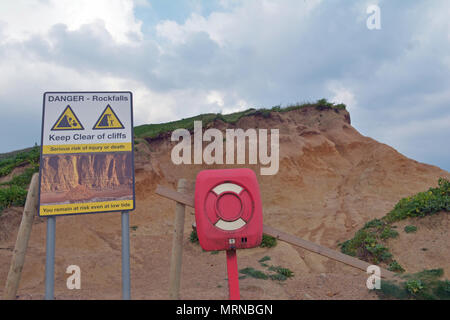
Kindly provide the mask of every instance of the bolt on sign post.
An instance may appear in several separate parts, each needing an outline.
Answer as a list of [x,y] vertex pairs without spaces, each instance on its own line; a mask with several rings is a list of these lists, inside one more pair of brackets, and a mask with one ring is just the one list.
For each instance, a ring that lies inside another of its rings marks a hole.
[[54,299],[54,260],[56,217],[60,216],[118,211],[122,213],[122,294],[124,299],[130,299],[129,221],[128,212],[135,209],[133,127],[132,92],[45,92],[43,102],[43,111],[39,181],[39,201],[38,212],[40,217],[47,217],[46,274],[46,299]]
[[239,169],[209,170],[201,171],[197,176],[195,190],[195,207],[196,227],[200,245],[205,251],[226,250],[229,293],[230,300],[240,300],[236,249],[254,248],[261,243],[263,227],[262,208],[259,185],[255,174],[251,169]]

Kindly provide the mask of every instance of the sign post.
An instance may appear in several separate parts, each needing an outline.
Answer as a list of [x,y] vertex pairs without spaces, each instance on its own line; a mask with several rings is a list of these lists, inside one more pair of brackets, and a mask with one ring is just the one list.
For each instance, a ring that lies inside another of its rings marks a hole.
[[45,299],[54,299],[55,238],[56,216],[109,212],[122,212],[122,299],[130,299],[130,265],[129,212],[135,208],[133,127],[132,92],[48,92],[44,93],[41,141],[41,154],[39,178],[39,203],[38,210],[39,216],[48,218],[47,225],[45,287]]
[[46,254],[45,277],[45,300],[54,300],[54,275],[55,253],[55,241],[56,221],[56,217],[52,216],[47,218],[47,223],[46,246]]
[[122,300],[130,300],[130,294],[131,290],[130,281],[130,252],[129,221],[129,215],[128,211],[124,211],[121,215],[122,239]]

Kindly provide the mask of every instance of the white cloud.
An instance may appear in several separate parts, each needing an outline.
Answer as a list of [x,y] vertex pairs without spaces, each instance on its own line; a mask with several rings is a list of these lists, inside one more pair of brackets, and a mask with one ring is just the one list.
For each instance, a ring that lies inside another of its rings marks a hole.
[[206,99],[208,104],[216,104],[221,107],[225,106],[224,105],[223,95],[219,92],[214,90],[208,94]]
[[[198,32],[204,32],[208,34],[210,38],[222,47],[232,43],[250,43],[254,41],[260,41],[263,39],[272,39],[273,33],[280,33],[281,29],[301,31],[302,25],[302,19],[307,17],[310,12],[320,4],[321,0],[300,1],[294,0],[289,0],[281,2],[276,0],[241,1],[239,6],[233,6],[237,1],[221,1],[221,5],[226,8],[233,8],[228,12],[213,12],[206,18],[194,12],[182,25],[170,20],[160,22],[156,27],[157,33],[159,36],[167,39],[174,43],[184,43],[188,35]],[[282,15],[283,19],[279,20]]]
[[[56,24],[66,24],[69,30],[75,30],[86,24],[90,24],[100,20],[104,22],[106,30],[109,32],[114,40],[120,43],[129,42],[136,38],[142,38],[141,27],[142,22],[137,20],[134,16],[134,2],[130,0],[50,0],[46,1],[38,0],[16,0],[12,1],[0,1],[0,21],[4,26],[3,34],[7,37],[5,40],[25,40],[36,34],[45,35],[52,26]],[[142,1],[137,2],[142,6]]]
[[350,112],[354,111],[357,107],[357,102],[354,94],[350,89],[346,88],[341,84],[336,82],[330,82],[328,86],[328,90],[332,91],[333,96],[330,100],[331,102],[338,103],[342,103],[346,104],[347,108]]

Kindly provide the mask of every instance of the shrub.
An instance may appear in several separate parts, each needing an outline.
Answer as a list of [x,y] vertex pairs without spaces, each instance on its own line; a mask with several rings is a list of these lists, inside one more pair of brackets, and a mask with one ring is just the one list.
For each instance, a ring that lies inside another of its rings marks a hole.
[[262,279],[266,280],[267,279],[279,281],[284,281],[289,278],[294,276],[293,272],[287,268],[279,266],[271,266],[269,267],[262,262],[270,260],[270,257],[267,256],[259,260],[262,266],[266,267],[273,273],[266,273],[262,271],[249,267],[242,269],[239,272],[245,275],[258,279]]
[[287,280],[287,277],[282,274],[276,273],[277,274],[273,274],[269,275],[270,280],[280,281],[284,281]]
[[399,235],[397,231],[393,230],[390,226],[388,226],[384,228],[380,235],[381,239],[385,240],[389,238],[395,238]]
[[413,295],[417,295],[420,291],[424,289],[424,287],[421,281],[422,280],[414,279],[410,279],[412,280],[408,280],[405,284],[407,291]]
[[437,268],[439,269],[430,269],[424,270],[415,274],[415,276],[423,281],[431,281],[437,278],[443,277],[444,271],[442,268]]
[[346,254],[353,256],[357,256],[367,261],[373,262],[376,264],[382,261],[388,262],[392,256],[389,252],[388,248],[382,244],[378,242],[378,235],[376,231],[370,231],[363,228],[356,233],[354,238],[346,241],[341,244],[341,251]]
[[381,285],[381,290],[377,290],[377,293],[383,298],[408,299],[416,299],[437,300],[441,299],[445,300],[450,298],[450,281],[448,280],[442,281],[437,279],[443,275],[443,269],[429,269],[413,274],[409,274],[401,276],[402,281],[400,283],[382,280]]
[[191,243],[199,243],[199,241],[198,236],[196,230],[192,230],[190,235],[189,239]]
[[448,280],[444,280],[446,281],[438,281],[438,282],[435,289],[433,291],[434,294],[439,298],[443,300],[450,300],[450,281]]
[[0,189],[0,211],[12,205],[17,206],[23,206],[25,203],[27,192],[28,191],[23,188],[19,186],[13,185],[8,188],[4,188]]
[[39,165],[35,164],[25,170],[22,174],[18,175],[16,175],[9,181],[1,183],[0,185],[7,185],[11,186],[14,185],[19,186],[25,188],[28,186],[31,181],[33,174],[39,171]]
[[264,256],[264,257],[257,261],[260,263],[263,263],[272,259],[268,256]]
[[407,233],[412,233],[417,231],[417,227],[413,225],[407,225],[409,226],[405,226],[404,231]]
[[284,276],[285,278],[289,278],[294,276],[294,274],[290,269],[279,266],[270,266],[269,269],[271,271],[273,271],[280,275]]
[[275,247],[277,243],[277,239],[271,236],[267,235],[263,235],[262,240],[260,246],[261,247],[266,247],[268,248]]
[[438,181],[438,188],[431,188],[425,192],[421,192],[413,196],[401,199],[394,207],[392,211],[387,214],[386,219],[389,222],[393,222],[412,217],[421,217],[443,211],[450,211],[450,182],[442,177]]
[[393,260],[389,265],[388,270],[395,272],[403,273],[406,270],[395,260]]
[[261,279],[265,280],[269,278],[269,276],[263,272],[255,269],[251,267],[247,267],[238,271],[243,274],[257,279]]

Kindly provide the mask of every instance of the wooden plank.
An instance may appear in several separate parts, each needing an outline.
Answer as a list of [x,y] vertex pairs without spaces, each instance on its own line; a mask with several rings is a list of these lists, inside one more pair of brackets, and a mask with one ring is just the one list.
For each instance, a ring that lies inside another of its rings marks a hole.
[[[300,238],[286,233],[266,225],[263,225],[263,233],[271,236],[283,241],[310,251],[340,262],[362,270],[366,272],[368,267],[372,265],[367,262],[358,259],[342,253],[331,249],[306,240]],[[392,272],[382,268],[380,268],[381,272],[381,277],[386,278],[391,278],[396,274]]]
[[[367,268],[370,264],[366,262],[342,253],[320,245],[300,238],[286,233],[266,225],[263,225],[263,233],[274,237],[280,240],[302,248],[309,251],[313,252],[337,261],[351,266],[367,272]],[[182,194],[172,189],[157,185],[156,193],[164,197],[184,204],[191,207],[195,207],[194,195],[186,193]],[[381,277],[386,278],[392,278],[396,274],[388,270],[381,268]]]
[[155,193],[168,199],[173,200],[179,203],[184,204],[193,208],[195,207],[194,194],[180,193],[170,188],[159,185],[158,185],[156,189]]
[[9,300],[16,299],[16,297],[20,281],[22,270],[24,265],[26,252],[28,245],[34,217],[37,213],[38,193],[38,182],[39,174],[35,173],[32,177],[27,196],[23,213],[11,262],[10,269],[8,274],[4,291],[4,299]]

